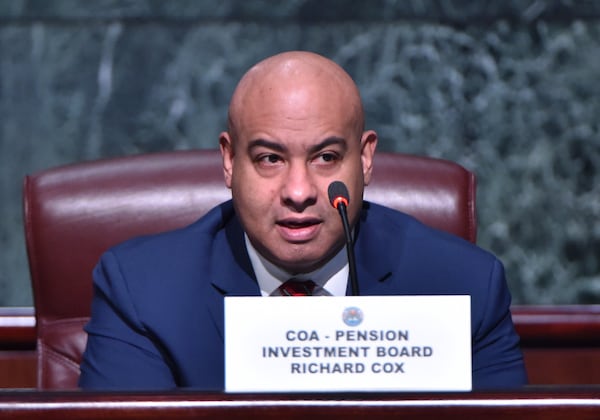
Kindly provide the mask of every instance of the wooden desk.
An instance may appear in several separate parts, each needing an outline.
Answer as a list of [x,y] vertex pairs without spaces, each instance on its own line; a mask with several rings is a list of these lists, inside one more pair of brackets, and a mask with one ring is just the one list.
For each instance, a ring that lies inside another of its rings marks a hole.
[[30,388],[35,387],[36,381],[36,334],[33,307],[22,308],[0,307],[0,388]]
[[521,346],[529,378],[531,384],[555,385],[578,384],[600,384],[600,305],[573,305],[571,306],[516,306],[512,308],[513,320],[517,332],[521,338]]
[[[512,310],[514,323],[521,340],[521,344],[531,385],[548,385],[600,384],[600,305],[578,305],[573,306],[515,306]],[[36,382],[35,321],[32,308],[0,308],[0,388],[34,388]]]
[[322,419],[396,419],[402,417],[413,419],[481,419],[491,420],[503,418],[556,420],[560,419],[597,420],[600,415],[600,387],[576,390],[528,390],[514,393],[402,394],[321,394],[317,395],[295,394],[244,395],[192,393],[152,394],[113,393],[109,394],[74,392],[67,393],[24,391],[0,392],[0,414],[3,419],[58,419],[65,420],[86,419],[163,419],[167,418],[190,419],[208,418],[227,419]]

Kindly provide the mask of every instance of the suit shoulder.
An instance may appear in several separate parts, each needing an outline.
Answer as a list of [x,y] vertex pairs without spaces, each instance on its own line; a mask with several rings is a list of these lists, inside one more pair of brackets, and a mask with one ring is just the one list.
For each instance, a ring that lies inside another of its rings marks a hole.
[[119,290],[129,296],[134,296],[138,305],[153,302],[156,296],[181,298],[183,291],[191,291],[208,283],[198,279],[211,279],[210,272],[214,269],[215,255],[221,257],[227,250],[226,231],[234,220],[233,211],[228,202],[216,207],[199,220],[186,227],[162,233],[134,238],[113,247],[103,254],[94,271],[94,280],[96,285],[105,290]]
[[376,232],[379,243],[410,243],[412,250],[426,249],[430,255],[437,251],[445,253],[457,253],[462,255],[482,258],[490,263],[497,258],[489,252],[459,236],[450,233],[427,225],[410,215],[394,209],[373,203],[367,202],[363,212],[363,219],[361,223],[368,225],[367,231],[371,233]]
[[229,201],[217,206],[192,224],[180,228],[158,233],[138,236],[125,241],[112,247],[110,251],[116,254],[132,256],[136,254],[141,254],[147,256],[152,255],[155,251],[163,254],[167,251],[172,254],[175,248],[179,248],[182,250],[190,250],[195,249],[206,241],[201,241],[202,237],[209,238],[214,238],[225,226],[233,217],[233,207]]

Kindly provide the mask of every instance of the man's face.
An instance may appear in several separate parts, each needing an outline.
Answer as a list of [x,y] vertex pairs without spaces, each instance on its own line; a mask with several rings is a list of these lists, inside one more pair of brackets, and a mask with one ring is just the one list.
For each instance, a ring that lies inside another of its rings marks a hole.
[[268,260],[292,273],[310,272],[321,266],[337,253],[345,243],[343,227],[338,212],[329,203],[327,190],[330,183],[337,180],[344,182],[349,189],[350,201],[348,212],[350,223],[356,223],[362,203],[363,187],[370,180],[372,158],[377,138],[373,131],[362,133],[343,95],[324,95],[320,89],[290,88],[282,95],[263,92],[245,103],[243,114],[236,121],[234,133],[222,133],[220,141],[223,154],[226,183],[232,190],[235,209],[252,244]]

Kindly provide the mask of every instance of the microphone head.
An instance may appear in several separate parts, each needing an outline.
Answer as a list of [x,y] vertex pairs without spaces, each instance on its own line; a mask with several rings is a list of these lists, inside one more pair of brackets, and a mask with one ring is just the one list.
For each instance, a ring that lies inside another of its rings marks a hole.
[[333,181],[328,188],[328,194],[330,202],[333,207],[337,209],[340,204],[344,204],[345,207],[348,207],[349,203],[349,195],[348,190],[344,183],[340,181]]

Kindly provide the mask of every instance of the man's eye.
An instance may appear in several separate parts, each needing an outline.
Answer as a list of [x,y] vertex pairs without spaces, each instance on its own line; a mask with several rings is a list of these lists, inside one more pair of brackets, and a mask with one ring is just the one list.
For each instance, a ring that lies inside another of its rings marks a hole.
[[317,161],[321,163],[332,163],[338,160],[339,160],[337,154],[333,153],[322,153],[317,157]]
[[259,156],[258,161],[263,164],[275,164],[281,161],[281,159],[278,155],[272,154],[267,154],[265,155]]

